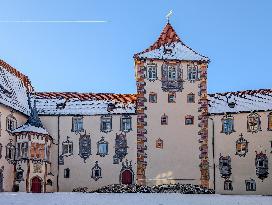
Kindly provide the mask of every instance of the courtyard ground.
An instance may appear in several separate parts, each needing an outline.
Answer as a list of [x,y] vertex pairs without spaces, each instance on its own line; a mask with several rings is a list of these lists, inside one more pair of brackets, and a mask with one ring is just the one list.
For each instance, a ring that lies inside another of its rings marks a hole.
[[159,194],[108,194],[86,193],[54,193],[42,194],[20,193],[0,193],[0,205],[45,205],[128,205],[195,205],[272,205],[272,196],[243,196],[221,195],[193,195],[171,194],[165,194],[167,193]]

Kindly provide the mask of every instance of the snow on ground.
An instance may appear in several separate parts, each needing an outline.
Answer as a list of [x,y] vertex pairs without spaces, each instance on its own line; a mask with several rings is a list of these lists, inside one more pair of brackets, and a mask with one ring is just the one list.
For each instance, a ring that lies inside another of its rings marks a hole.
[[272,196],[253,196],[225,195],[193,195],[171,194],[110,194],[78,193],[54,193],[42,194],[20,193],[0,193],[0,205],[59,205],[127,205],[125,204],[134,205],[272,205]]

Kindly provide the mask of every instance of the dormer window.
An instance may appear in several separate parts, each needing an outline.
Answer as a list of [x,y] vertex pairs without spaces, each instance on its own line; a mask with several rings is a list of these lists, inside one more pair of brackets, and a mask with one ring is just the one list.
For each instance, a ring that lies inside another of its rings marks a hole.
[[6,130],[9,131],[13,131],[17,126],[17,122],[16,118],[12,115],[8,115],[10,116],[7,116],[6,121]]
[[170,48],[164,48],[164,54],[168,54],[168,55],[172,54],[172,49]]
[[165,114],[164,113],[161,117],[161,125],[167,125],[168,123],[168,116]]
[[148,79],[152,81],[156,80],[157,78],[157,65],[155,64],[151,64],[147,66]]
[[72,120],[72,132],[76,132],[77,133],[82,132],[84,131],[83,126],[83,117],[73,117]]
[[101,119],[101,131],[104,132],[110,132],[112,129],[112,117],[110,116],[102,116]]
[[187,66],[187,77],[189,81],[193,81],[198,80],[198,69],[197,65],[191,64]]
[[110,103],[109,102],[107,109],[108,112],[112,111],[116,108],[115,105],[116,104]]

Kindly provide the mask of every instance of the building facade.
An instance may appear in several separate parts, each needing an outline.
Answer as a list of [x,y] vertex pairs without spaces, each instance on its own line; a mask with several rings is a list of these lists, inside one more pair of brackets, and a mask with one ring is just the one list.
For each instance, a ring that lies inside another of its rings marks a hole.
[[47,192],[66,192],[84,189],[93,190],[112,184],[133,184],[152,185],[182,183],[199,185],[214,189],[217,194],[272,194],[271,160],[272,144],[272,90],[262,90],[227,93],[207,94],[207,72],[209,59],[193,50],[182,41],[168,21],[156,42],[143,51],[134,55],[137,94],[122,94],[59,92],[35,92],[28,78],[17,70],[1,60],[0,65],[0,116],[1,120],[0,147],[0,191]]

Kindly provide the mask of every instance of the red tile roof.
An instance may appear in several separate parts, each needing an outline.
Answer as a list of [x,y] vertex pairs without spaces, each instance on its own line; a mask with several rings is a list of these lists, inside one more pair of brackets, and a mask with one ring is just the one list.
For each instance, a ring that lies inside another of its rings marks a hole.
[[0,60],[0,66],[7,70],[9,72],[17,77],[22,81],[24,86],[26,87],[27,91],[33,91],[33,88],[29,79],[28,76],[27,76],[23,74],[13,67],[1,59]]
[[114,100],[118,102],[129,103],[136,103],[137,95],[135,94],[122,94],[102,93],[87,93],[69,92],[37,92],[35,93],[37,98],[50,99],[56,99],[60,98],[69,99],[75,98],[81,100],[81,101],[88,100]]
[[137,55],[151,51],[159,48],[163,45],[169,44],[175,42],[182,42],[175,31],[171,24],[168,22],[164,28],[162,32],[159,37],[155,43],[145,50],[141,52],[134,55],[134,57],[137,57]]

